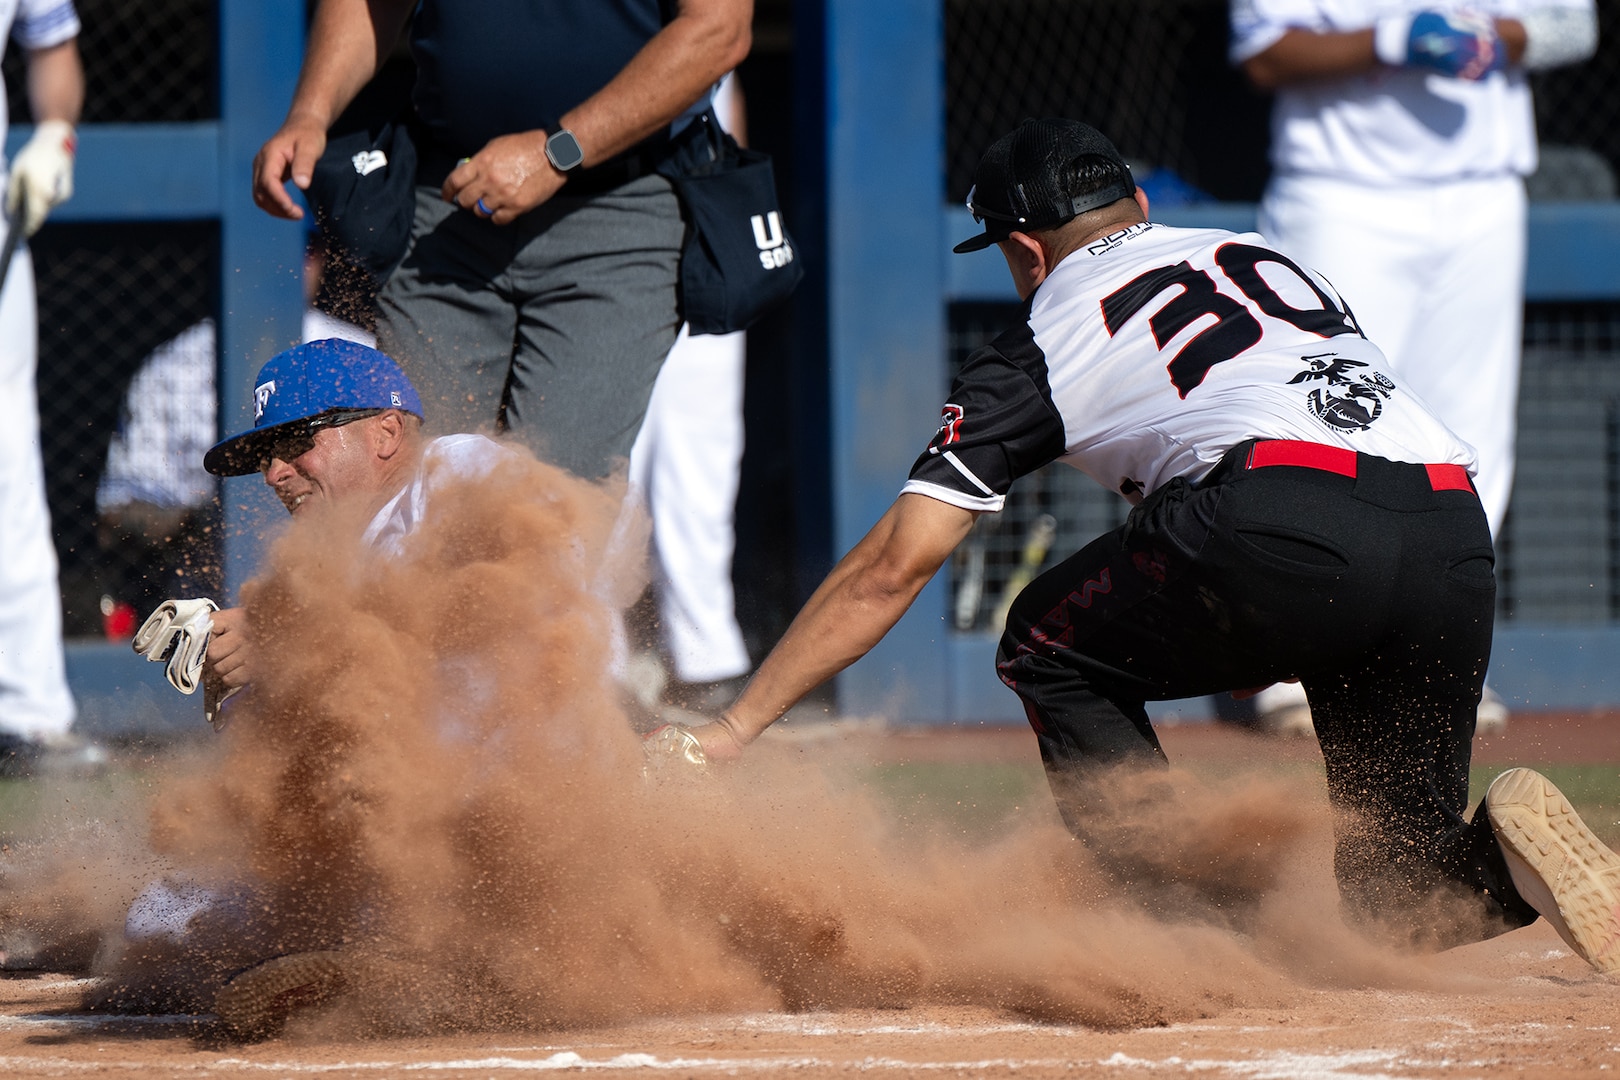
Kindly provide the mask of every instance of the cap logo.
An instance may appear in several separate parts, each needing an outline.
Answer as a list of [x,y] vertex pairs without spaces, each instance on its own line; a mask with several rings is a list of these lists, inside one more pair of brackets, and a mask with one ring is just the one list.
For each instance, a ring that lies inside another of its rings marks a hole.
[[386,167],[388,163],[387,156],[382,150],[361,151],[355,154],[351,160],[357,175],[366,176],[373,172]]
[[391,406],[395,408],[402,408],[403,406],[401,395],[398,391],[390,391],[390,396]]
[[276,390],[276,382],[272,380],[255,387],[254,394],[255,423],[262,419],[270,398]]

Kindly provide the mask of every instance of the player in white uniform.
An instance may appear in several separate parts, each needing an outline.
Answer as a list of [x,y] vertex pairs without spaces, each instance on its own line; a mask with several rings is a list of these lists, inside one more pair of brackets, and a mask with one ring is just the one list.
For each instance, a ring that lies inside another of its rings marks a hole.
[[[695,740],[709,759],[731,758],[810,689],[862,655],[895,623],[983,512],[996,511],[1016,478],[1061,459],[1136,502],[1126,522],[1039,577],[1014,601],[998,656],[998,674],[1022,698],[1064,819],[1101,860],[1129,875],[1142,868],[1119,838],[1133,826],[1113,800],[1121,770],[1153,772],[1165,762],[1143,702],[1221,692],[1300,676],[1315,708],[1332,801],[1342,814],[1335,861],[1345,907],[1352,916],[1452,943],[1548,917],[1595,966],[1620,971],[1620,862],[1575,817],[1544,813],[1556,792],[1527,770],[1506,774],[1471,822],[1466,819],[1471,732],[1491,640],[1494,594],[1489,528],[1469,477],[1473,455],[1393,373],[1333,288],[1254,236],[1154,225],[1118,151],[1095,130],[1072,121],[1030,121],[992,146],[979,165],[968,204],[987,229],[957,251],[999,245],[1025,304],[1025,320],[971,356],[954,385],[940,427],[894,505],[818,589],[734,705],[715,722],[657,744]],[[1438,891],[1475,896],[1477,910],[1439,926]],[[1549,882],[1536,875],[1545,858],[1565,865]]]
[[[1386,352],[1397,376],[1478,452],[1477,484],[1494,537],[1501,533],[1513,481],[1525,249],[1525,177],[1537,168],[1536,138],[1527,71],[1582,61],[1596,48],[1594,0],[1483,0],[1465,7],[1403,0],[1232,0],[1231,56],[1261,88],[1277,90],[1272,123],[1272,177],[1261,204],[1259,229],[1277,247],[1325,274],[1353,302],[1364,329]],[[1260,698],[1261,711],[1280,718],[1300,699],[1277,693]],[[1482,730],[1506,720],[1505,707],[1491,694],[1480,714]]]
[[[659,373],[630,457],[629,479],[653,520],[654,589],[661,637],[676,682],[665,694],[682,707],[701,707],[705,694],[735,695],[735,684],[752,666],[736,616],[732,568],[735,545],[735,513],[744,443],[743,397],[746,354],[746,332],[692,336],[685,324]],[[734,73],[721,81],[712,104],[725,129],[745,142],[744,112]]]
[[[0,295],[0,555],[0,771],[25,772],[100,765],[105,751],[70,734],[76,709],[66,682],[61,633],[61,600],[44,486],[37,401],[37,315],[32,262],[27,247],[18,242]],[[0,0],[0,30],[7,31],[27,55],[30,104],[36,131],[11,163],[6,182],[7,215],[27,237],[42,225],[49,211],[71,195],[75,124],[82,106],[84,83],[76,42],[80,23],[70,0]],[[6,98],[0,86],[0,141],[5,136]],[[9,230],[0,223],[0,239]]]

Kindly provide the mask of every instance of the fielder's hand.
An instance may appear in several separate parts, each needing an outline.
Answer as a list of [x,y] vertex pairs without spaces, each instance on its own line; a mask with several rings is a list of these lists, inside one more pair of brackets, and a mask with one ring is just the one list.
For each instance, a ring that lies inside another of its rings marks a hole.
[[1478,80],[1505,67],[1507,50],[1489,17],[1470,11],[1422,11],[1380,19],[1375,28],[1375,51],[1381,61],[1392,66],[1415,67],[1466,80]]
[[73,171],[76,149],[76,137],[73,125],[63,120],[46,120],[37,124],[31,137],[12,160],[5,205],[8,216],[20,210],[24,236],[33,236],[44,223],[50,211],[70,198],[73,192]]

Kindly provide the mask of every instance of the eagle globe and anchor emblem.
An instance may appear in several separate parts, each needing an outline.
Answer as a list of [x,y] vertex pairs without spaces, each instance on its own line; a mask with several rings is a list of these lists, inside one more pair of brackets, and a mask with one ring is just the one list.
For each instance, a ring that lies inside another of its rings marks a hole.
[[1320,381],[1326,385],[1310,390],[1308,402],[1313,415],[1330,426],[1347,431],[1367,430],[1381,415],[1383,404],[1395,388],[1395,384],[1384,374],[1377,372],[1357,372],[1353,369],[1367,367],[1365,363],[1330,353],[1301,357],[1310,367],[1289,380],[1289,385]]

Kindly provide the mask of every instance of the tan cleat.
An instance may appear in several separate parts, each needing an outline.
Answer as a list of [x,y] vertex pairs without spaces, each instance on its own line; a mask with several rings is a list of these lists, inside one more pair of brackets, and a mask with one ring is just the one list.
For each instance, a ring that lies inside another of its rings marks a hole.
[[277,957],[240,972],[227,982],[217,994],[214,1011],[228,1032],[238,1039],[263,1039],[278,1034],[293,1011],[327,1002],[342,989],[347,980],[341,954],[333,951],[311,951]]
[[1620,857],[1593,834],[1555,785],[1533,770],[1515,767],[1495,778],[1483,801],[1517,890],[1558,932],[1571,948],[1600,972],[1620,975]]

